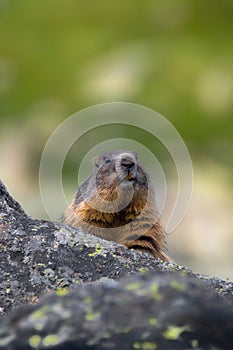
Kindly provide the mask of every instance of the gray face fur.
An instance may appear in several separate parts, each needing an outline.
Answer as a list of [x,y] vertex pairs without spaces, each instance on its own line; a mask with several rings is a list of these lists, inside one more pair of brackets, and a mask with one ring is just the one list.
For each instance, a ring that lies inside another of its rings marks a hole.
[[[107,152],[101,156],[97,156],[94,160],[95,167],[94,172],[96,175],[96,186],[100,185],[103,180],[103,174],[106,179],[110,180],[109,178],[111,175],[113,179],[114,175],[116,175],[117,179],[117,184],[122,183],[122,184],[131,183],[131,185],[138,183],[142,185],[148,184],[148,175],[139,161],[138,156],[136,152],[128,151],[114,151],[110,152]],[[102,176],[98,176],[99,173]]]

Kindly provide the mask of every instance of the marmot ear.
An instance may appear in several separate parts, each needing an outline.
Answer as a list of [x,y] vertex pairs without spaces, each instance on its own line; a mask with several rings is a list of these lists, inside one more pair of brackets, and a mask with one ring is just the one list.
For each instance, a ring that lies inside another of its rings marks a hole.
[[101,160],[101,156],[97,156],[92,159],[93,163],[94,166],[98,168],[100,164]]

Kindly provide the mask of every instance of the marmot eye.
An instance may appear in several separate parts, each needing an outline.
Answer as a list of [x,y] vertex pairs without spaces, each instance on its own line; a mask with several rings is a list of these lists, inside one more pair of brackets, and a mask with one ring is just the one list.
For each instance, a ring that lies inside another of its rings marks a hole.
[[105,158],[104,162],[105,160],[105,164],[110,163],[110,159],[109,158]]

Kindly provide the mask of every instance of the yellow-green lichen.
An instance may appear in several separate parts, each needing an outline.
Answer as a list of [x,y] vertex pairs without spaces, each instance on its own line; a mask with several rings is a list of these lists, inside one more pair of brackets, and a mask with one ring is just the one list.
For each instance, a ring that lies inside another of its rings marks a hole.
[[44,328],[45,322],[41,320],[37,320],[39,321],[35,321],[34,324],[34,328],[36,331],[40,331]]
[[129,283],[126,287],[126,289],[130,291],[137,290],[143,285],[139,282],[132,282],[134,283]]
[[149,324],[153,326],[158,324],[158,320],[156,318],[152,317],[153,318],[149,318],[148,323],[149,321]]
[[29,340],[29,345],[33,348],[37,348],[41,343],[41,337],[38,335],[34,335],[30,337]]
[[190,327],[187,325],[179,327],[178,326],[174,326],[170,325],[172,326],[168,326],[167,330],[163,333],[164,338],[170,340],[177,340],[179,338],[180,334],[184,332],[185,331],[190,331]]
[[131,269],[131,266],[128,264],[123,265],[128,269]]
[[56,290],[56,294],[59,296],[64,296],[68,294],[69,294],[69,293],[68,289],[64,288],[59,288]]
[[126,327],[122,329],[122,333],[124,334],[128,334],[132,329],[130,327]]
[[57,335],[55,334],[50,334],[43,338],[42,343],[43,346],[53,346],[59,344],[59,339]]
[[83,301],[85,304],[90,304],[92,300],[92,298],[90,297],[85,297]]
[[105,248],[101,248],[99,244],[100,243],[97,243],[95,249],[96,250],[92,253],[89,253],[88,255],[89,257],[93,257],[97,255],[103,251],[104,249]]
[[155,283],[153,283],[150,288],[151,293],[154,299],[158,300],[156,301],[161,301],[163,298],[162,294],[159,291],[159,285]]
[[186,285],[183,285],[185,284],[179,282],[176,280],[172,280],[169,285],[173,288],[179,290],[177,291],[181,291],[181,292],[186,290]]
[[44,319],[45,315],[48,313],[49,309],[49,307],[45,305],[46,306],[43,306],[39,308],[30,314],[29,319],[30,321],[41,320],[39,319]]
[[155,342],[144,341],[144,342],[135,341],[132,345],[133,349],[138,350],[155,350],[159,347],[158,346]]
[[193,349],[197,349],[199,346],[198,340],[196,339],[194,339],[190,341],[190,344]]
[[107,332],[103,332],[101,335],[101,338],[106,339],[110,339],[111,338],[111,334]]
[[182,270],[181,272],[180,270],[180,275],[183,276],[187,276],[188,272],[186,270]]
[[148,268],[141,267],[141,269],[140,267],[138,271],[142,273],[148,271],[149,271]]
[[48,306],[44,306],[40,308],[31,313],[29,317],[29,321],[34,325],[34,330],[35,328],[38,332],[39,331],[43,329],[45,324],[46,324],[46,316],[49,311],[49,307]]
[[78,278],[72,278],[71,282],[74,284],[80,285],[81,284],[82,284]]
[[94,321],[100,316],[100,312],[88,312],[85,316],[85,320],[88,321]]
[[[60,230],[56,232],[61,233],[65,233],[66,234],[68,232],[67,229],[66,229],[62,227],[58,229]],[[65,236],[66,238],[66,235]]]
[[172,264],[168,264],[166,265],[167,269],[169,269],[171,272],[172,270],[176,271],[176,266],[175,266]]

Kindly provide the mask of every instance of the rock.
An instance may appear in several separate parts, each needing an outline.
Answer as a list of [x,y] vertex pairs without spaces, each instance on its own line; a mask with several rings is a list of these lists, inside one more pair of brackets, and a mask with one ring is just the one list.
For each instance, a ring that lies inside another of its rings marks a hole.
[[1,324],[0,333],[0,348],[9,349],[41,349],[45,348],[60,349],[171,349],[232,349],[233,339],[232,325],[233,321],[233,314],[228,304],[222,300],[218,295],[203,288],[200,284],[178,273],[166,273],[157,271],[138,274],[116,282],[105,282],[96,286],[91,285],[81,286],[73,291],[61,290],[46,296],[35,306],[24,307],[14,312]]
[[232,349],[233,340],[232,283],[196,274],[185,268],[175,264],[159,261],[146,254],[127,249],[113,242],[105,241],[68,226],[43,220],[34,220],[27,216],[19,204],[11,197],[0,181],[0,239],[1,243],[0,286],[0,309],[2,316],[0,327],[0,348],[9,349],[137,349]]

